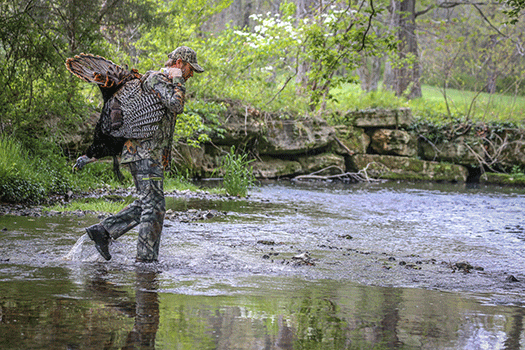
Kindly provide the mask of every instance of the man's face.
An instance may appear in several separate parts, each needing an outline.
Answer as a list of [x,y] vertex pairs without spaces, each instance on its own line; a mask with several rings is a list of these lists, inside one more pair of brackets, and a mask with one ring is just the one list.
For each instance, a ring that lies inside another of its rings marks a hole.
[[188,63],[187,62],[183,62],[181,67],[180,68],[182,72],[182,76],[186,81],[190,78],[193,77],[194,70],[192,66]]

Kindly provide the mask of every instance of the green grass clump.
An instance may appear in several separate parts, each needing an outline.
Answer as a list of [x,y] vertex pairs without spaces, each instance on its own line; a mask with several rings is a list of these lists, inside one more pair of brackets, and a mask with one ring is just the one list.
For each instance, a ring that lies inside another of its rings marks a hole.
[[223,171],[224,175],[223,185],[227,193],[232,196],[246,197],[248,189],[255,184],[255,178],[253,174],[253,168],[249,164],[251,161],[247,159],[247,154],[240,155],[235,153],[235,147],[232,146],[229,153],[222,158],[221,165],[221,170]]
[[59,204],[49,207],[42,209],[45,211],[57,211],[61,212],[84,211],[90,211],[102,213],[106,213],[113,214],[118,212],[123,209],[135,199],[131,196],[126,197],[118,198],[111,197],[93,198],[85,198],[77,200],[72,201],[65,205]]
[[177,175],[165,177],[164,184],[164,191],[168,192],[177,191],[183,191],[188,190],[194,192],[198,191],[199,187],[188,180],[183,176]]

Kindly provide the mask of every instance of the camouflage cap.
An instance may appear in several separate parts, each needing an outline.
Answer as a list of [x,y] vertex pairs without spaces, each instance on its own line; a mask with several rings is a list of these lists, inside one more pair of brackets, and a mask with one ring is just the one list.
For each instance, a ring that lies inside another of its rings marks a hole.
[[190,48],[186,46],[181,46],[176,49],[167,55],[171,59],[172,59],[176,60],[180,58],[181,59],[186,62],[187,62],[191,65],[195,72],[200,73],[201,73],[205,70],[197,63],[197,57],[195,51]]

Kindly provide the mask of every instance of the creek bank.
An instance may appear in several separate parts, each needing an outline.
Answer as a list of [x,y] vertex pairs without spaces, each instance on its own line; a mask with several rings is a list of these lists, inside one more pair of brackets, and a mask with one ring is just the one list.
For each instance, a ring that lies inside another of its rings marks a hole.
[[175,161],[183,169],[189,169],[196,176],[202,178],[220,175],[220,158],[234,146],[248,153],[253,160],[251,164],[255,177],[267,179],[290,178],[314,173],[319,177],[337,176],[348,181],[354,181],[356,177],[343,175],[358,174],[364,178],[399,180],[462,182],[525,186],[525,175],[508,175],[504,173],[515,167],[519,170],[525,168],[525,130],[491,127],[485,124],[452,126],[448,129],[436,130],[418,125],[408,107],[395,110],[375,109],[349,112],[338,119],[345,121],[338,125],[332,126],[322,119],[313,117],[292,119],[281,116],[265,114],[252,110],[240,110],[232,105],[221,117],[222,133],[210,134],[211,141],[198,148],[182,145],[176,146]]

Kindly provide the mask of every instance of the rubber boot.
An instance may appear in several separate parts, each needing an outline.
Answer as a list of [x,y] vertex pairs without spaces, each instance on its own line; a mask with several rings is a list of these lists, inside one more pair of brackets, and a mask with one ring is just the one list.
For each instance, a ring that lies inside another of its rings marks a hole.
[[109,261],[111,258],[109,251],[109,241],[110,239],[109,234],[101,224],[96,224],[85,229],[89,236],[94,242],[96,248],[105,260]]

